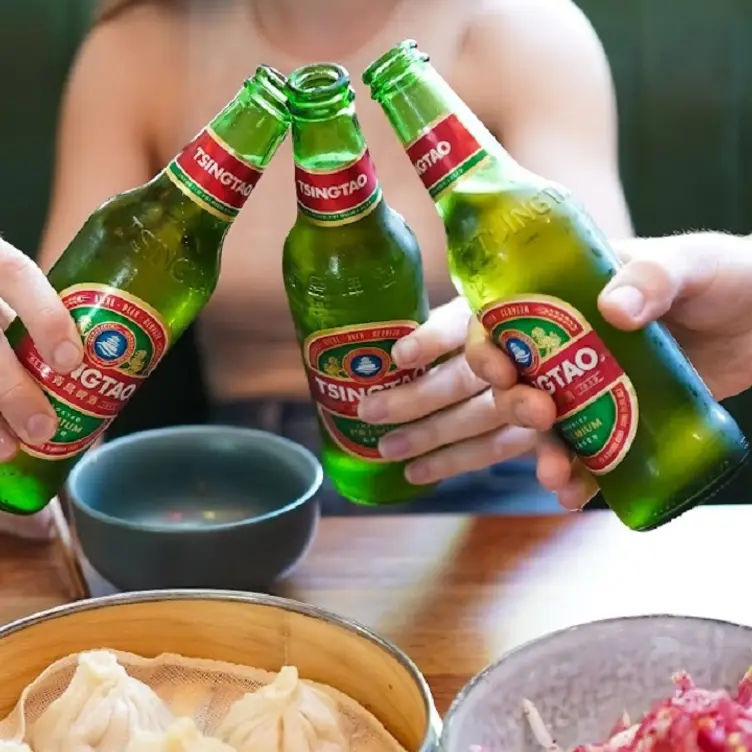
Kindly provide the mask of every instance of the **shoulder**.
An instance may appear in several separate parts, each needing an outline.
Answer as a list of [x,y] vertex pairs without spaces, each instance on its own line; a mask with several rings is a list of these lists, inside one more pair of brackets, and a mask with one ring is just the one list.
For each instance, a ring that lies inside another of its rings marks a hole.
[[[128,46],[131,59],[137,66],[139,60],[145,56],[150,57],[158,51],[148,46],[149,42],[158,40],[169,43],[173,39],[177,39],[181,30],[188,22],[188,9],[185,3],[180,0],[132,0],[128,2],[118,2],[104,7],[84,43],[84,47],[104,47],[107,43],[115,45],[114,53],[121,51],[124,46]],[[136,48],[132,46],[135,41],[140,42]]]
[[[124,3],[95,23],[79,49],[69,81],[68,96],[83,105],[83,109],[106,109],[123,113],[149,138],[164,118],[174,112],[181,89],[184,52],[180,43],[186,32],[187,18],[179,0],[146,0],[141,2]],[[112,106],[116,100],[120,106]]]
[[461,63],[464,78],[468,80],[471,70],[476,89],[474,98],[478,101],[493,99],[497,108],[514,109],[516,103],[547,96],[556,89],[571,91],[579,87],[587,96],[610,99],[612,95],[612,82],[609,66],[601,43],[590,21],[572,0],[479,0],[468,24],[461,53]]
[[521,55],[525,59],[530,60],[542,55],[544,61],[603,55],[602,47],[593,26],[579,7],[571,0],[479,0],[469,22],[465,48],[468,53],[474,49],[489,62],[511,61]]

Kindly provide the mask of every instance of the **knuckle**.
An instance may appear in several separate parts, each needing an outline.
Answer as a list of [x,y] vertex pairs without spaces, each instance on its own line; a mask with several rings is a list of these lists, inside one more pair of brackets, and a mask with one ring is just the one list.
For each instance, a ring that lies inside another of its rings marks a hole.
[[436,472],[441,474],[441,477],[450,477],[475,470],[484,466],[483,457],[483,446],[479,447],[477,441],[469,440],[442,450],[431,458],[436,468]]
[[33,323],[37,332],[51,337],[62,338],[67,335],[70,330],[74,325],[72,318],[62,302],[56,299],[51,304],[45,305],[36,309],[33,314]]
[[[38,269],[31,259],[20,251],[7,244],[0,244],[0,282],[3,286],[7,283],[9,287],[19,283],[29,276],[33,276]],[[43,276],[40,270],[39,275]]]
[[514,417],[513,419],[514,412],[513,410],[515,397],[514,390],[506,390],[494,388],[492,389],[496,413],[500,421],[507,423],[514,423]]
[[452,473],[451,469],[445,461],[440,463],[432,456],[421,458],[420,465],[424,478],[424,482],[435,482],[443,478]]
[[[34,412],[49,412],[50,406],[42,391],[35,385],[19,363],[18,363],[6,343],[4,357],[0,357],[0,412],[8,421],[17,423],[18,416],[25,416]],[[12,425],[15,430],[18,426]]]
[[20,396],[19,392],[22,392],[22,384],[18,382],[0,385],[0,411],[4,405],[12,403]]
[[474,371],[465,357],[457,359],[458,364],[455,375],[455,390],[464,395],[470,395],[475,393],[486,385]]
[[649,259],[638,259],[631,262],[627,268],[630,280],[636,282],[641,289],[649,292],[655,295],[663,295],[671,291],[674,285],[674,281],[670,272],[660,261]]
[[488,443],[488,454],[490,461],[494,463],[506,460],[510,455],[510,447],[507,438],[507,434],[504,428],[495,431],[489,436]]
[[488,447],[488,453],[491,463],[501,462],[526,453],[533,451],[536,445],[537,437],[536,432],[530,429],[525,429],[502,427],[489,434]]
[[413,413],[416,408],[416,403],[419,403],[418,395],[410,393],[406,394],[402,394],[402,390],[396,390],[391,393],[383,395],[383,401],[384,411],[388,414],[390,423],[402,423],[413,419]]
[[442,432],[438,420],[429,419],[413,425],[405,429],[408,433],[410,444],[414,449],[416,453],[422,453],[438,447],[443,443],[448,443],[448,439],[440,440],[441,435],[447,436],[447,431]]
[[0,414],[1,412],[7,419],[12,407],[12,412],[16,414],[26,411],[29,407],[29,403],[35,401],[35,396],[24,379],[19,378],[5,383],[0,383]]

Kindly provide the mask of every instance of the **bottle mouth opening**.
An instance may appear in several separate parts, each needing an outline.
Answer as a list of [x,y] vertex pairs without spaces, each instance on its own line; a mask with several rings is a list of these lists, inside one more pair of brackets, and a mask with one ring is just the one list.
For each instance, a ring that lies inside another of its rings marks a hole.
[[290,91],[299,96],[307,98],[314,96],[318,99],[324,99],[332,95],[340,93],[343,89],[350,86],[350,77],[346,69],[340,65],[332,63],[319,63],[301,67],[292,73],[287,84]]
[[271,66],[263,64],[257,67],[254,75],[245,82],[246,89],[250,91],[262,92],[264,100],[275,105],[279,109],[287,113],[287,98],[285,92],[285,88],[287,84],[287,78],[279,71]]
[[287,77],[282,74],[278,69],[266,64],[264,64],[257,67],[256,72],[256,77],[261,80],[277,88],[282,94],[288,82]]
[[285,91],[288,99],[288,107],[292,113],[314,119],[331,115],[330,109],[344,107],[351,104],[355,96],[348,71],[340,65],[333,63],[318,63],[300,67],[290,75]]
[[419,62],[426,62],[430,59],[428,55],[419,51],[416,40],[408,39],[395,46],[371,63],[362,74],[362,80],[365,85],[370,87],[373,96],[387,85],[392,83],[403,74],[412,63]]

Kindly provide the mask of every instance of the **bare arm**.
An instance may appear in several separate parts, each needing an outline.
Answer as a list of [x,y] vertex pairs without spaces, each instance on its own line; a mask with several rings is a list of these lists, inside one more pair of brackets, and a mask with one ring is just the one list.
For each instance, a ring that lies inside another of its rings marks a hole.
[[468,53],[486,73],[481,84],[494,92],[493,97],[486,94],[487,110],[483,119],[500,134],[506,147],[524,166],[571,189],[583,202],[609,237],[628,237],[633,232],[619,176],[617,136],[618,128],[615,95],[607,59],[597,35],[583,13],[569,0],[486,0],[479,22],[475,24]]
[[[111,196],[146,182],[153,173],[151,154],[154,124],[163,106],[154,94],[162,91],[158,63],[153,56],[165,54],[150,38],[159,33],[164,21],[156,9],[147,5],[120,14],[114,19],[94,28],[80,50],[71,73],[64,98],[59,126],[55,172],[50,209],[38,259],[44,270],[49,269],[90,214],[105,200]],[[152,66],[152,76],[145,76],[145,66]]]
[[[160,91],[158,69],[153,69],[151,79],[143,77],[144,64],[154,66],[153,54],[164,56],[165,38],[162,34],[162,45],[147,41],[150,36],[160,33],[165,15],[146,5],[121,14],[115,19],[94,29],[78,54],[65,93],[59,126],[55,172],[50,210],[38,258],[39,263],[45,271],[51,267],[89,215],[103,201],[113,195],[143,183],[151,177],[150,134],[160,113],[160,101],[155,98],[155,106],[151,106],[143,81],[150,80],[156,93]],[[0,531],[30,538],[52,538],[55,534],[52,510],[48,508],[33,517],[22,518],[0,513]]]

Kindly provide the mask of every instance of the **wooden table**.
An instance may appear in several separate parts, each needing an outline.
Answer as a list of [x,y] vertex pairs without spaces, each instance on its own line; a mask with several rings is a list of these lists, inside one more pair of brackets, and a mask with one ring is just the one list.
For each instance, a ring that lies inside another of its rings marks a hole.
[[[441,713],[468,678],[507,649],[545,632],[591,619],[654,612],[685,613],[752,623],[752,600],[741,587],[731,591],[730,578],[742,583],[749,567],[752,532],[752,507],[715,507],[696,510],[663,529],[643,534],[629,532],[608,511],[545,517],[406,517],[326,519],[306,563],[277,592],[354,618],[393,640],[411,655],[428,678]],[[0,619],[1,623],[71,599],[69,587],[57,548],[0,538]]]

